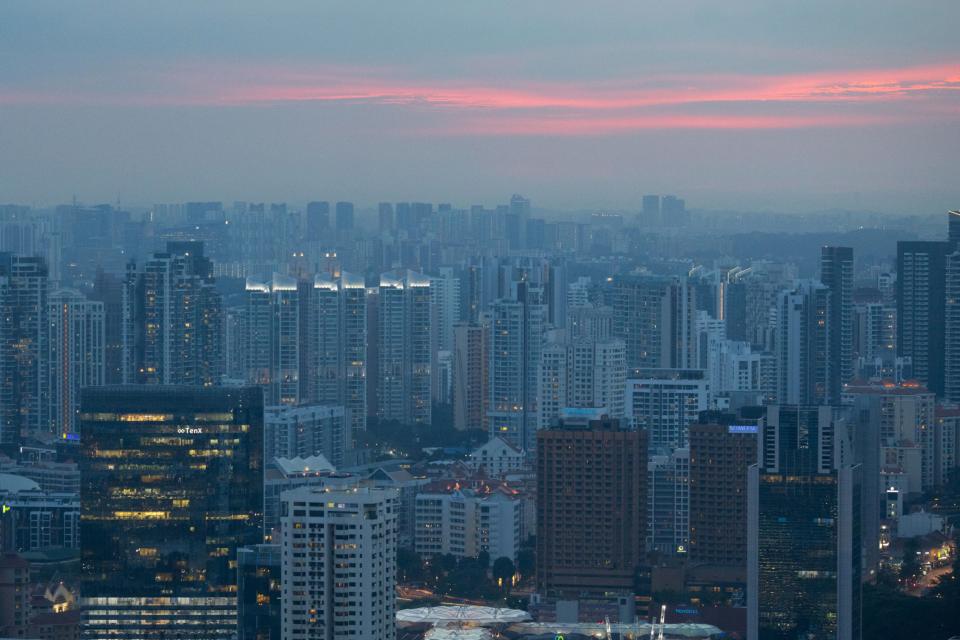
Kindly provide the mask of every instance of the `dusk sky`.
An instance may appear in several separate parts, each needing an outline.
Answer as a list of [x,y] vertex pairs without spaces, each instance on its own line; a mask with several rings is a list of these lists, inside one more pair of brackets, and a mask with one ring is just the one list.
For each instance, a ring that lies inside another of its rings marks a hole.
[[263,2],[29,2],[0,2],[0,203],[53,204],[71,199],[139,204],[197,199],[291,201],[351,199],[363,207],[384,200],[450,201],[459,206],[505,201],[515,191],[550,209],[637,208],[642,193],[678,193],[693,207],[805,211],[834,207],[937,214],[960,203],[960,3],[955,0],[870,0],[602,2],[545,1]]

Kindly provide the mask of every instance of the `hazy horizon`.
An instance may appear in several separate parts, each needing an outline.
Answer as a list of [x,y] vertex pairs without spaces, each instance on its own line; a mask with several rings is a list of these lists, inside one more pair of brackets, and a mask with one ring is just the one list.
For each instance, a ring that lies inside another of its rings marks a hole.
[[937,213],[960,205],[955,156],[960,144],[960,46],[952,30],[960,19],[960,5],[946,0],[926,3],[816,1],[773,7],[759,0],[718,5],[684,0],[660,7],[635,3],[495,2],[464,6],[441,3],[284,3],[281,7],[242,2],[192,4],[8,2],[0,13],[0,201],[49,205],[67,201],[149,203],[212,199],[264,201],[350,200],[365,204],[389,199],[493,204],[518,191],[549,210],[638,209],[642,193],[676,193],[693,208],[808,212],[834,208],[910,214]]

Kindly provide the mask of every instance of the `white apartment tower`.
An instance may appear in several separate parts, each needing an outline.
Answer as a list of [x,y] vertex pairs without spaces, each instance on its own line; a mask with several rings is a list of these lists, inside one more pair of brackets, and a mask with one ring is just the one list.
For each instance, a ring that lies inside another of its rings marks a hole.
[[395,604],[398,496],[392,489],[355,488],[344,490],[316,487],[302,487],[283,494],[283,515],[281,519],[282,576],[281,635],[285,640],[354,640],[365,639],[392,640],[396,638]]
[[380,278],[378,297],[379,357],[379,401],[378,414],[381,420],[393,420],[405,424],[430,424],[432,419],[431,374],[432,355],[431,290],[430,280],[419,273],[408,271],[402,274],[385,272]]

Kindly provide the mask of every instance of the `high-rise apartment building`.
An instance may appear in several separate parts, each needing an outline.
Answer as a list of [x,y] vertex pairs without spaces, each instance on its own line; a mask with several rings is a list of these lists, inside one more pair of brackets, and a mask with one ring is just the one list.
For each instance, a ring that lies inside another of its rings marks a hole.
[[619,421],[606,418],[598,410],[571,410],[560,423],[537,432],[537,590],[543,595],[563,595],[604,594],[610,592],[633,592],[635,570],[644,557],[644,540],[647,529],[646,518],[647,447],[645,431],[622,428]]
[[777,298],[777,319],[775,349],[777,361],[777,399],[782,404],[827,404],[840,401],[830,397],[833,355],[830,350],[830,290],[817,281],[799,281],[793,290],[782,292]]
[[474,429],[486,430],[487,420],[486,410],[488,398],[487,355],[488,326],[480,323],[464,322],[454,325],[453,379],[453,403],[454,427],[459,430]]
[[310,640],[345,640],[349,638],[373,638],[388,640],[396,639],[396,568],[398,499],[395,491],[388,489],[356,488],[341,490],[331,488],[301,487],[285,494],[281,530],[282,563],[281,633],[283,638]]
[[709,409],[710,386],[704,371],[699,369],[640,369],[629,372],[626,383],[625,414],[626,422],[633,428],[647,433],[651,451],[660,451],[668,453],[672,449],[686,445],[688,426],[696,421],[700,412]]
[[565,407],[600,408],[612,418],[622,419],[625,415],[624,402],[624,391],[626,382],[625,343],[619,339],[598,340],[589,338],[582,338],[571,341],[552,342],[545,345],[542,350],[539,371],[539,390],[538,395],[539,427],[542,428],[554,422]]
[[530,453],[535,445],[538,419],[538,374],[547,309],[543,301],[543,290],[520,282],[515,284],[513,297],[496,300],[490,307],[488,351],[488,382],[489,398],[487,406],[488,427],[491,437],[500,437],[513,446]]
[[219,384],[224,372],[223,325],[222,299],[215,287],[212,264],[204,255],[203,242],[168,242],[166,253],[157,253],[140,268],[132,263],[128,266],[123,295],[123,316],[122,325],[124,383],[167,384],[209,386]]
[[13,455],[17,452],[22,429],[44,431],[48,428],[47,378],[44,374],[47,360],[47,343],[49,336],[47,316],[48,271],[43,258],[14,256],[0,253],[0,352],[0,443],[0,447]]
[[341,406],[330,406],[310,404],[294,405],[275,405],[264,408],[264,457],[268,462],[275,457],[290,458],[322,455],[337,467],[344,465],[344,452],[351,448],[350,428],[346,415],[346,410]]
[[362,276],[343,272],[337,280],[319,276],[315,278],[306,316],[306,327],[302,328],[303,343],[310,346],[305,350],[309,377],[307,397],[320,404],[344,406],[348,410],[352,433],[366,430],[367,409],[368,337],[366,288]]
[[853,362],[852,358],[853,336],[853,275],[854,264],[853,249],[849,247],[825,246],[821,248],[820,271],[820,280],[829,292],[829,305],[827,322],[829,337],[829,362],[827,403],[838,404],[843,385],[853,379]]
[[748,637],[760,640],[801,637],[853,640],[861,637],[861,497],[860,466],[851,466],[844,459],[843,426],[835,420],[833,408],[824,406],[769,405],[762,425],[759,463],[750,467],[749,480],[747,622]]
[[246,362],[247,382],[262,386],[267,404],[296,404],[301,401],[300,372],[301,342],[300,337],[300,293],[297,281],[293,278],[275,273],[270,282],[261,282],[251,278],[246,280],[246,306],[244,314],[244,350]]
[[682,556],[687,553],[689,545],[690,494],[689,489],[690,452],[688,447],[680,447],[667,454],[658,454],[650,456],[648,460],[647,504],[647,522],[646,547],[648,551],[653,551],[668,556]]
[[[960,240],[952,246],[952,251],[945,257],[946,269],[945,279],[944,360],[945,367],[944,386],[944,400],[953,403],[960,403]],[[951,221],[951,234],[955,231],[954,226],[960,227],[960,222],[954,224],[954,218],[960,219],[960,212],[951,212],[952,216]]]
[[911,358],[913,377],[939,396],[944,394],[946,311],[946,260],[949,243],[933,241],[902,241],[897,243],[897,356]]
[[48,409],[46,413],[48,421],[46,429],[63,439],[71,439],[78,433],[77,424],[81,388],[105,384],[104,348],[105,342],[104,310],[102,302],[90,301],[74,290],[60,289],[49,294],[47,315],[49,326],[45,371]]
[[432,419],[431,374],[432,355],[431,290],[430,280],[419,273],[408,271],[404,273],[388,273],[381,275],[378,296],[378,356],[379,362],[378,381],[378,417],[385,421],[397,421],[403,424],[430,424]]
[[613,286],[613,335],[625,341],[628,368],[692,368],[697,366],[698,360],[697,338],[697,312],[696,289],[683,279],[655,276],[629,276],[615,279]]
[[259,388],[207,388],[192,386],[131,385],[84,388],[81,393],[81,425],[83,454],[81,458],[81,513],[83,638],[161,639],[176,629],[177,637],[204,640],[234,637],[237,625],[235,562],[238,548],[262,541],[262,396]]

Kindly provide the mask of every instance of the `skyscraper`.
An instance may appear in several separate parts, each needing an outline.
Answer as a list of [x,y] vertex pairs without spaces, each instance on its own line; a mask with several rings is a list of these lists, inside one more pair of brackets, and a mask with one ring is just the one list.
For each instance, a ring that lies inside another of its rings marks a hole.
[[177,384],[207,386],[219,384],[224,371],[222,300],[215,287],[211,261],[204,256],[203,242],[168,242],[166,252],[156,254],[139,269],[134,263],[128,266],[123,299],[123,315],[122,330],[124,349],[124,381],[128,383],[155,384]]
[[654,276],[626,276],[615,280],[613,287],[613,334],[626,342],[627,368],[649,367],[654,368],[693,368],[698,364],[697,341],[697,313],[696,290],[682,279]]
[[539,370],[538,413],[539,428],[543,428],[555,421],[565,407],[601,408],[612,418],[624,418],[624,392],[626,380],[625,345],[621,339],[603,339],[581,338],[576,340],[547,343],[542,349]]
[[49,422],[46,429],[63,439],[72,438],[77,432],[77,415],[79,408],[81,387],[98,386],[105,384],[104,349],[105,337],[104,310],[102,302],[89,301],[75,290],[61,289],[49,294],[47,315],[49,323],[48,349],[44,359],[46,363],[45,371],[48,409],[46,413]]
[[339,232],[352,231],[354,227],[354,206],[352,202],[336,202],[335,217],[336,230]]
[[341,405],[348,410],[352,433],[366,430],[367,408],[367,350],[368,338],[366,290],[363,277],[343,272],[338,280],[317,276],[314,281],[310,299],[304,338],[311,347],[307,350],[310,381],[309,397],[320,404]]
[[648,551],[653,551],[669,556],[683,555],[687,553],[689,544],[690,493],[689,489],[690,451],[688,447],[680,447],[667,454],[652,455],[648,458],[647,507],[647,525],[646,546]]
[[381,420],[394,420],[404,424],[430,424],[432,418],[431,373],[432,356],[431,293],[430,280],[419,273],[408,271],[404,273],[387,273],[380,276],[378,300],[378,315],[379,400],[378,414]]
[[315,201],[307,203],[306,214],[306,235],[308,240],[315,241],[322,239],[324,233],[328,232],[330,227],[330,204],[326,201]]
[[944,397],[948,402],[960,403],[960,211],[949,211],[948,215],[949,229],[947,254],[945,258],[945,316],[944,320],[945,336],[944,362],[945,364]]
[[913,376],[938,396],[944,395],[945,345],[946,258],[949,246],[948,242],[924,241],[902,241],[897,243],[897,355],[911,359]]
[[775,340],[777,364],[777,391],[778,401],[783,404],[822,404],[831,402],[830,394],[831,384],[830,374],[833,355],[830,351],[830,290],[817,281],[799,281],[793,290],[781,292],[777,300],[777,323]]
[[690,532],[689,559],[692,566],[707,565],[730,567],[738,571],[740,580],[746,581],[747,549],[747,486],[748,468],[757,461],[758,427],[755,420],[712,412],[703,413],[700,420],[689,427],[690,471]]
[[257,544],[237,549],[237,605],[238,609],[237,622],[237,640],[281,640],[281,548],[279,544]]
[[294,278],[275,273],[271,281],[267,283],[248,278],[246,282],[246,305],[244,319],[244,350],[246,358],[247,382],[262,386],[267,404],[297,404],[300,400],[300,305],[298,284]]
[[81,394],[81,425],[83,453],[81,460],[82,606],[85,638],[160,639],[176,628],[177,638],[231,638],[236,632],[236,556],[238,548],[262,540],[262,396],[259,388],[215,388],[135,385],[84,388]]
[[46,401],[48,380],[43,374],[47,357],[46,344],[49,337],[47,296],[48,284],[48,270],[42,258],[0,255],[0,352],[0,447],[12,454],[17,453],[22,428],[40,430],[47,426],[45,417],[48,407]]
[[453,393],[454,427],[461,430],[472,429],[486,429],[487,420],[486,409],[488,399],[487,352],[488,327],[480,323],[463,322],[454,325],[454,354]]
[[760,462],[750,467],[748,530],[748,637],[762,640],[804,637],[855,640],[861,636],[861,496],[860,467],[848,465],[843,459],[843,427],[835,420],[832,407],[769,405],[762,427]]
[[829,291],[829,316],[827,320],[829,336],[829,359],[828,386],[826,398],[827,403],[838,404],[843,385],[853,378],[852,348],[853,344],[853,249],[849,247],[824,246],[821,250],[820,279]]
[[619,421],[605,418],[599,410],[579,410],[569,414],[557,425],[537,431],[537,589],[540,594],[578,597],[585,594],[605,594],[609,592],[633,592],[635,569],[644,557],[644,540],[647,529],[646,510],[647,453],[645,431],[622,429]]
[[710,386],[702,369],[639,369],[628,372],[626,384],[625,413],[627,423],[633,428],[647,432],[650,450],[666,453],[677,447],[686,446],[689,425],[696,421],[701,411],[708,410]]
[[356,488],[346,489],[303,487],[284,494],[284,511],[281,528],[282,566],[282,606],[281,629],[283,638],[300,638],[304,640],[328,640],[336,638],[372,638],[391,640],[396,637],[396,568],[398,500],[396,492],[390,489]]
[[490,308],[488,375],[489,400],[487,406],[488,429],[491,437],[500,437],[516,448],[530,453],[535,443],[538,420],[538,374],[547,306],[542,302],[542,289],[530,286],[525,282],[514,283],[513,296],[495,301]]

